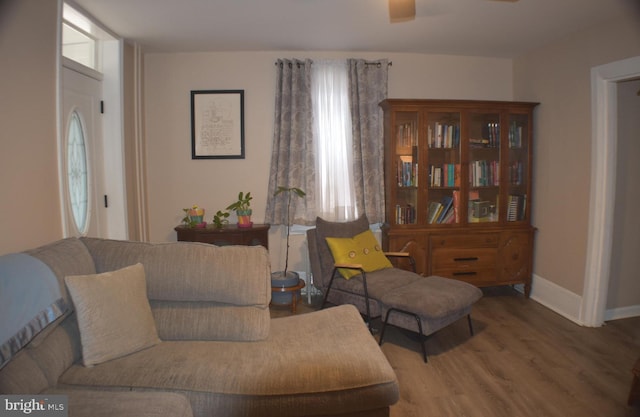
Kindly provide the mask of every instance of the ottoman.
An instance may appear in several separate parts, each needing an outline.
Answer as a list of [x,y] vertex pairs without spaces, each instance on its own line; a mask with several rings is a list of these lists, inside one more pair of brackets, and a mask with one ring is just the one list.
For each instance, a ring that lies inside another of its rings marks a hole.
[[381,297],[383,324],[380,337],[380,346],[383,342],[385,327],[389,324],[408,330],[416,332],[420,335],[422,351],[425,363],[427,361],[425,341],[427,336],[447,326],[463,317],[467,316],[471,335],[473,331],[470,315],[472,305],[482,297],[482,291],[473,285],[458,280],[434,276],[429,276],[417,280],[404,286],[394,289]]

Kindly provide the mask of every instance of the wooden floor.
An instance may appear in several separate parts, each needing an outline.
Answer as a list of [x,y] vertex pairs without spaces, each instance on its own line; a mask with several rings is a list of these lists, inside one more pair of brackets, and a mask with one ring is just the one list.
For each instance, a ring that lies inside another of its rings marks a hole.
[[[397,374],[400,387],[400,401],[391,408],[391,417],[421,417],[425,416],[448,417],[601,417],[640,416],[640,406],[627,407],[627,399],[632,379],[631,369],[640,355],[640,317],[613,321],[600,328],[581,327],[507,287],[485,289],[485,295],[474,307],[472,314],[475,336],[469,336],[466,320],[461,320],[427,339],[428,364],[423,363],[418,339],[414,334],[395,328],[388,328],[382,349]],[[317,309],[318,300],[314,299],[310,305],[304,300],[298,307],[298,315]],[[291,313],[286,307],[272,307],[272,318]]]

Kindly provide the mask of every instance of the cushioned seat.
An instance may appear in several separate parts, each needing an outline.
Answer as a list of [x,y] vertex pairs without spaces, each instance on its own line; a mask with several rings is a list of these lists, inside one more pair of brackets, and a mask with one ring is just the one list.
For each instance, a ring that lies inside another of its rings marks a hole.
[[383,323],[379,344],[383,344],[385,327],[389,324],[419,333],[421,337],[424,360],[428,361],[424,344],[424,338],[466,316],[468,317],[470,330],[473,335],[473,329],[470,319],[471,306],[482,297],[482,292],[476,287],[464,282],[437,276],[428,276],[420,279],[382,295],[380,299],[382,305]]

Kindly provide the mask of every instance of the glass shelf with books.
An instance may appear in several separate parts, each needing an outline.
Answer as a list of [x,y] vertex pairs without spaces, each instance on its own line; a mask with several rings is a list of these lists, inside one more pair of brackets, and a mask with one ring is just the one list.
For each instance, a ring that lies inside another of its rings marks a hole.
[[501,114],[497,112],[478,112],[471,112],[468,141],[469,157],[468,171],[469,175],[469,190],[468,195],[467,222],[472,223],[486,223],[499,221],[501,157]]
[[506,222],[515,222],[527,220],[527,191],[529,187],[529,180],[530,176],[529,167],[530,142],[529,137],[529,118],[527,114],[513,113],[509,115],[508,142],[508,147],[507,160],[505,161],[506,175],[507,199],[506,203],[507,207],[506,218]]

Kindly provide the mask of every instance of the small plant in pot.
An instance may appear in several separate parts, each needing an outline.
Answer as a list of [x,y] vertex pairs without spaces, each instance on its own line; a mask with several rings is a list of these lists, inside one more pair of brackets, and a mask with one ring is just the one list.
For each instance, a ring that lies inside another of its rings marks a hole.
[[218,210],[216,214],[214,215],[213,219],[213,223],[215,228],[219,229],[223,228],[225,224],[229,224],[227,219],[230,215],[228,211],[224,211]]
[[[307,194],[301,189],[294,187],[287,187],[279,186],[274,194],[276,196],[282,193],[287,193],[287,223],[286,225],[287,229],[286,244],[285,267],[283,271],[276,271],[271,274],[271,283],[272,287],[282,287],[280,288],[291,287],[297,285],[299,281],[299,274],[294,271],[288,271],[289,242],[290,238],[291,214],[290,210],[292,199],[295,196],[302,198]],[[286,293],[273,292],[272,295],[273,302],[278,303],[289,303],[292,294]],[[284,298],[281,300],[278,298]]]
[[226,209],[235,211],[238,218],[237,226],[243,228],[248,228],[252,227],[253,222],[251,220],[252,209],[250,207],[250,202],[253,198],[250,192],[245,193],[239,192],[237,201],[229,205]]
[[195,227],[202,228],[206,227],[207,223],[203,220],[204,216],[205,210],[201,208],[196,205],[191,206],[193,207],[183,209],[185,216],[182,221],[187,227],[191,228]]

